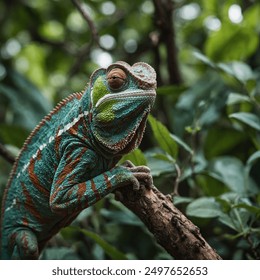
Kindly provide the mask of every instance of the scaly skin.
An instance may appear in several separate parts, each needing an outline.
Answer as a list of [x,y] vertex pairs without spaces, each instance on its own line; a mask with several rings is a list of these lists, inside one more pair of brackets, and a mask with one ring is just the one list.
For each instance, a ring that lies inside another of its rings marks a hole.
[[145,128],[146,121],[155,99],[156,76],[152,67],[144,63],[136,63],[132,67],[124,62],[118,62],[105,69],[99,69],[92,74],[89,84],[84,92],[71,95],[56,106],[52,112],[46,116],[28,137],[13,167],[4,195],[2,204],[1,227],[1,259],[37,259],[47,241],[63,227],[68,226],[82,210],[97,202],[106,195],[117,188],[131,184],[134,189],[138,189],[141,182],[151,186],[152,182],[148,167],[135,167],[131,165],[121,166],[116,165],[122,155],[128,153],[140,144]]

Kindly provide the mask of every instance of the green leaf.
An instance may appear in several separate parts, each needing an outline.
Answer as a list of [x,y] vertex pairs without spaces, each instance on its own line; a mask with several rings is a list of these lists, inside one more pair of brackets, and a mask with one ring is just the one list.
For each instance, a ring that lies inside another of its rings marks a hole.
[[154,136],[157,142],[162,149],[171,156],[176,159],[178,151],[178,147],[175,140],[173,138],[167,128],[160,122],[150,115],[148,119],[150,124],[153,131]]
[[64,40],[65,31],[64,27],[59,21],[53,20],[48,20],[50,21],[45,21],[41,26],[40,31],[41,35],[46,38],[55,41],[60,41]]
[[152,155],[150,155],[154,158],[160,160],[169,162],[174,164],[175,163],[175,159],[174,159],[168,154],[160,154],[156,153]]
[[218,68],[227,74],[232,76],[242,83],[244,84],[248,81],[254,79],[254,74],[251,68],[246,64],[242,62],[238,61],[233,61],[235,62],[227,63],[218,63]]
[[193,53],[194,57],[200,61],[204,64],[211,67],[212,68],[216,68],[216,64],[208,58],[208,57],[201,53],[197,51],[194,51]]
[[202,197],[193,201],[187,206],[186,213],[187,215],[196,217],[205,218],[212,218],[220,216],[221,214],[222,213],[220,208],[219,205],[214,198],[210,197]]
[[84,229],[80,229],[81,232],[86,236],[90,238],[102,247],[105,252],[113,259],[118,260],[126,260],[127,258],[124,254],[111,245],[103,239],[97,234],[93,232]]
[[20,57],[26,57],[26,61],[31,66],[26,69],[26,76],[35,84],[41,88],[45,87],[47,83],[47,73],[48,73],[45,68],[47,58],[50,54],[46,48],[42,45],[32,40],[28,43],[24,45],[19,54]]
[[229,213],[224,213],[222,212],[218,219],[220,222],[233,229],[238,232],[246,235],[249,229],[248,224],[248,222],[252,214],[248,212],[249,211],[242,208],[232,208]]
[[233,207],[236,208],[242,208],[247,210],[252,213],[260,216],[260,208],[252,205],[250,205],[246,203],[238,203],[238,204]]
[[143,153],[140,149],[136,148],[138,149],[136,149],[130,153],[122,157],[122,160],[121,158],[120,163],[122,163],[127,160],[130,160],[134,165],[139,166],[143,165],[147,165],[147,162],[145,157]]
[[242,133],[236,129],[233,129],[229,127],[218,126],[216,125],[211,127],[207,134],[204,146],[205,156],[208,158],[212,158],[220,155],[227,154],[228,154],[239,145],[240,145],[246,140],[248,136],[244,133]]
[[230,157],[226,156],[227,157],[218,157],[213,160],[209,163],[209,175],[218,180],[219,180],[225,184],[231,190],[238,193],[244,193],[246,190],[246,183],[244,166],[240,160],[234,157]]
[[37,88],[24,77],[20,74],[15,71],[8,70],[8,74],[12,82],[11,87],[10,85],[0,84],[0,98],[5,97],[9,105],[9,109],[11,109],[12,116],[12,120],[15,125],[19,125],[30,130],[32,130],[41,119],[50,111],[52,107],[50,103],[41,93]]
[[170,135],[178,145],[188,152],[188,153],[193,154],[193,152],[192,148],[188,145],[179,137],[178,136],[171,133]]
[[189,197],[175,196],[173,199],[174,205],[183,204],[191,203],[193,199],[194,198]]
[[251,169],[251,168],[256,161],[260,159],[260,151],[256,151],[256,152],[252,154],[249,158],[246,163],[246,167],[249,169]]
[[205,45],[205,52],[207,56],[215,61],[227,61],[240,60],[245,59],[255,52],[259,42],[259,36],[255,30],[250,27],[232,24],[227,21],[222,23],[222,27],[217,31],[211,34],[208,38]]
[[13,70],[8,70],[8,74],[12,81],[16,89],[18,89],[19,93],[17,98],[21,98],[20,100],[28,102],[31,106],[31,110],[33,110],[36,115],[49,113],[53,106],[50,102],[35,85],[31,82],[24,76],[22,75],[18,72]]
[[228,98],[226,102],[227,105],[233,105],[239,103],[245,102],[249,102],[250,103],[251,101],[249,97],[247,96],[236,93],[230,93],[228,96]]
[[45,260],[78,260],[80,259],[77,255],[73,250],[72,248],[60,247],[59,248],[55,247],[53,248],[46,248],[44,249],[40,259]]
[[253,72],[249,65],[243,62],[239,61],[235,61],[227,63],[215,63],[206,56],[201,53],[197,52],[194,52],[194,56],[204,64],[214,69],[216,69],[220,70],[233,77],[244,84],[248,81],[251,80],[255,79],[254,73]]
[[103,208],[103,209],[100,210],[100,214],[107,219],[118,224],[123,225],[139,226],[143,226],[143,223],[137,217],[134,213],[127,209],[129,211],[123,210],[108,210]]
[[200,174],[197,174],[195,178],[196,180],[196,185],[198,185],[205,196],[215,197],[215,198],[224,193],[230,190],[229,189],[221,180],[218,180],[212,176],[208,175],[203,169]]
[[222,80],[218,74],[211,71],[207,71],[205,75],[190,87],[190,89],[186,91],[181,95],[176,104],[172,109],[171,113],[174,125],[174,130],[177,135],[182,136],[185,128],[190,126],[192,133],[197,131],[197,129],[211,126],[214,123],[218,120],[223,112],[227,95],[227,92]]
[[80,232],[91,239],[99,245],[105,252],[105,253],[111,257],[111,259],[118,260],[126,260],[127,258],[124,254],[111,245],[97,234],[93,232],[83,229],[75,227],[70,227],[72,226],[68,227],[72,230]]
[[16,147],[21,148],[24,142],[28,136],[30,131],[19,126],[13,125],[4,124],[0,124],[0,140],[5,143],[7,143]]
[[174,164],[172,164],[176,161],[169,155],[163,155],[162,152],[164,151],[157,149],[153,149],[153,150],[146,152],[147,162],[148,160],[148,165],[151,170],[151,174],[156,177],[161,175],[164,174],[172,174],[175,170]]
[[222,213],[218,220],[223,224],[236,231],[238,231],[241,229],[239,228],[238,228],[237,224],[233,222],[233,221],[229,215],[225,213]]
[[239,113],[234,113],[228,116],[231,118],[238,120],[243,123],[259,131],[260,131],[260,121],[259,117],[254,114],[245,112],[237,112]]
[[246,26],[250,28],[255,29],[259,27],[260,19],[259,14],[260,16],[260,4],[255,2],[255,4],[247,8],[243,13],[243,15],[244,21],[243,21]]
[[227,199],[226,199],[221,196],[219,197],[214,198],[216,199],[216,200],[219,204],[221,206],[222,212],[226,213],[230,211],[232,207],[232,206],[231,202]]
[[247,161],[245,167],[245,172],[248,178],[249,178],[250,171],[252,167],[260,158],[260,151],[257,151],[251,155]]

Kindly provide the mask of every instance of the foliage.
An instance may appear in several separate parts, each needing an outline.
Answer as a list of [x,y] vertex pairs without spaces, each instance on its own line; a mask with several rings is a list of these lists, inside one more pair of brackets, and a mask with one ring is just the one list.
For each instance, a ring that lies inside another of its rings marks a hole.
[[[0,17],[1,32],[0,73],[0,141],[15,154],[31,130],[55,103],[72,92],[82,90],[93,70],[117,60],[124,60],[130,63],[143,60],[154,66],[158,75],[158,96],[153,115],[149,117],[149,124],[141,148],[123,158],[132,160],[135,164],[147,164],[151,169],[156,186],[165,193],[174,194],[174,203],[199,227],[206,240],[226,259],[260,259],[260,194],[260,176],[258,171],[260,167],[260,36],[260,4],[256,1],[229,0],[225,1],[185,0],[173,1],[145,0],[123,1],[81,1],[90,21],[90,25],[71,1],[24,0],[20,1],[1,1],[0,8],[3,13]],[[63,230],[51,241],[41,258],[94,259],[114,258],[141,259],[170,258],[155,242],[144,226],[134,214],[117,202],[112,195],[82,212],[72,226]],[[11,167],[0,157],[0,182],[2,193]],[[170,20],[164,25],[157,3],[164,9],[171,9],[174,29],[168,29]],[[178,62],[172,58],[178,54]],[[173,80],[173,72],[178,73]]]

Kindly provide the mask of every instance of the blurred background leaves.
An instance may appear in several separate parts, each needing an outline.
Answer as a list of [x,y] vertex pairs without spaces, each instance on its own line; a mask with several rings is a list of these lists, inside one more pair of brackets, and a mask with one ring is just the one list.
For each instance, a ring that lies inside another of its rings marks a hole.
[[[260,153],[260,42],[260,3],[255,0],[175,0],[91,1],[3,0],[0,4],[0,140],[13,154],[17,154],[28,134],[46,113],[59,101],[73,92],[80,91],[85,87],[92,72],[99,67],[105,67],[115,60],[124,60],[131,64],[138,61],[144,61],[155,67],[158,78],[158,98],[143,141],[140,148],[125,157],[137,164],[147,164],[151,169],[156,186],[164,193],[178,195],[173,197],[174,202],[201,230],[203,235],[224,259],[260,259],[260,253],[260,191]],[[152,236],[136,216],[110,196],[93,206],[83,211],[71,226],[62,230],[49,244],[42,254],[42,259],[165,259],[172,258],[156,244]],[[0,190],[2,194],[11,168],[10,164],[0,157]]]

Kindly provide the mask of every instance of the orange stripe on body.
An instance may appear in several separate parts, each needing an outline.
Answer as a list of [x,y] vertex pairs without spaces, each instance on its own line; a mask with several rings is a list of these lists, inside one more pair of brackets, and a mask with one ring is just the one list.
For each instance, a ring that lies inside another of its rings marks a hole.
[[49,196],[49,191],[42,186],[39,179],[37,175],[34,171],[35,167],[35,162],[40,160],[41,158],[41,152],[38,150],[36,158],[31,158],[28,168],[28,172],[29,176],[30,179],[33,184],[34,187],[43,195],[47,197]]
[[76,136],[78,135],[78,132],[80,121],[79,119],[78,122],[75,124],[70,128],[69,127],[68,133],[69,133]]
[[105,173],[103,174],[106,184],[106,189],[108,189],[108,190],[112,188],[112,185],[109,179],[107,174]]
[[[26,187],[26,185],[22,182],[21,181],[22,191],[25,198],[25,201],[24,206],[28,212],[30,214],[34,216],[40,224],[45,224],[45,223],[49,222],[49,219],[43,216],[42,215],[36,208],[33,200],[30,193]],[[25,221],[27,220],[26,217],[23,217],[23,221]]]
[[23,225],[27,227],[29,224],[28,219],[25,217],[23,217],[22,222]]
[[76,173],[75,173],[71,175],[68,180],[69,185],[74,185],[75,183],[75,179],[77,175]]
[[[65,180],[65,179],[68,175],[72,173],[73,169],[74,170],[78,163],[80,163],[82,157],[87,150],[87,147],[84,147],[76,159],[72,160],[67,164],[65,166],[61,173],[59,174],[58,178],[55,183],[55,187],[57,187],[62,184]],[[66,160],[68,160],[69,161],[71,157],[71,153],[70,153],[66,156]]]
[[[72,160],[66,165],[62,171],[58,176],[57,180],[55,182],[55,190],[51,196],[49,201],[53,201],[56,197],[58,193],[59,192],[63,190],[63,189],[71,186],[72,190],[70,190],[71,193],[73,189],[73,185],[74,185],[77,183],[75,182],[74,184],[73,180],[76,175],[77,174],[72,174],[69,179],[68,182],[66,182],[66,177],[69,176],[76,167],[80,162],[82,158],[82,157],[87,150],[89,148],[85,147],[84,147],[77,158],[73,160]],[[67,160],[70,160],[71,156],[71,151],[67,156]],[[64,183],[65,181],[67,184],[68,185],[62,186]]]
[[100,200],[101,198],[100,194],[96,188],[96,186],[93,179],[91,179],[91,188],[95,195],[96,201]]
[[88,201],[86,199],[84,195],[85,195],[87,187],[86,182],[83,182],[78,185],[77,197],[78,201],[78,206],[79,204],[78,210],[81,210],[88,207],[89,205],[88,206]]
[[80,183],[78,186],[77,197],[78,195],[78,201],[80,201],[80,200],[84,195],[86,191],[87,188],[86,183],[87,182],[82,182],[84,183]]

